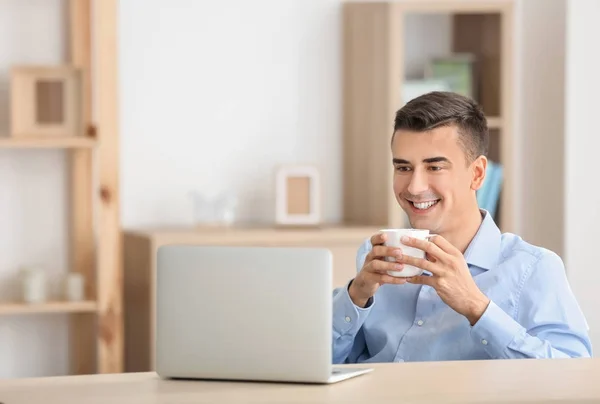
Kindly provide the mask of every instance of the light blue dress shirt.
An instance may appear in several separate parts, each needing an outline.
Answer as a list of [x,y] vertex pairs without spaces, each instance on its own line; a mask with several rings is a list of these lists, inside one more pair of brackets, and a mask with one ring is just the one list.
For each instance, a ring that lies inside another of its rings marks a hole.
[[[354,305],[348,294],[348,285],[333,292],[333,363],[391,362],[525,358],[546,358],[591,357],[592,351],[586,320],[568,284],[563,263],[559,256],[548,250],[528,244],[519,237],[509,233],[502,234],[488,213],[482,209],[484,220],[464,255],[476,284],[491,301],[483,315],[474,326],[443,302],[432,287],[412,284],[382,285],[364,309]],[[368,239],[359,248],[356,261],[358,271],[362,268],[365,258],[372,247]]]

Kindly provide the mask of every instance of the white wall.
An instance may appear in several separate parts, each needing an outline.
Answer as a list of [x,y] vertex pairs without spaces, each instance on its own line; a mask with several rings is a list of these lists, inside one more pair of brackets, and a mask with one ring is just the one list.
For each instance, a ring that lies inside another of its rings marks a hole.
[[[18,268],[22,265],[41,265],[45,267],[52,283],[52,295],[57,293],[56,287],[60,276],[67,268],[67,241],[66,172],[65,157],[62,152],[47,150],[5,150],[0,150],[0,252],[0,302],[10,301],[20,297],[16,279]],[[65,0],[0,0],[0,134],[7,135],[9,128],[9,93],[8,89],[9,67],[14,64],[25,63],[56,64],[65,60]],[[18,316],[12,317],[0,316],[0,378],[43,375],[64,375],[68,369],[68,325],[66,315],[41,315],[29,317]]]
[[570,282],[588,319],[591,330],[592,341],[596,351],[600,350],[600,314],[598,297],[600,284],[600,267],[597,253],[599,237],[597,231],[600,227],[600,190],[595,166],[600,148],[600,139],[598,125],[598,95],[600,91],[600,53],[595,39],[600,37],[600,26],[597,19],[600,14],[600,3],[596,0],[568,0],[567,5],[566,99],[565,166],[566,185],[564,198],[565,208],[565,248]]
[[192,189],[212,194],[233,188],[242,202],[239,213],[240,221],[266,222],[274,219],[274,168],[281,163],[315,164],[320,168],[324,190],[324,219],[336,222],[341,216],[341,170],[340,29],[339,0],[278,0],[251,2],[242,0],[204,2],[185,0],[128,0],[120,2],[121,26],[122,156],[122,220],[125,227],[190,224],[193,209],[187,195]]

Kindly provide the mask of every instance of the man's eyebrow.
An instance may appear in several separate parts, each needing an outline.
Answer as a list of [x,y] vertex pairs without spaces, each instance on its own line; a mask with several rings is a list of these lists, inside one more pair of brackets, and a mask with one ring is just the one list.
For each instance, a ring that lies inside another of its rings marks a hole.
[[445,157],[440,156],[438,157],[427,158],[422,161],[425,163],[434,163],[443,162],[450,163],[450,161]]
[[[424,159],[423,162],[426,163],[434,163],[443,162],[450,163],[449,159],[445,157],[439,156],[437,157],[433,157]],[[411,163],[407,160],[398,158],[393,158],[393,163],[396,164],[404,164],[408,165]]]

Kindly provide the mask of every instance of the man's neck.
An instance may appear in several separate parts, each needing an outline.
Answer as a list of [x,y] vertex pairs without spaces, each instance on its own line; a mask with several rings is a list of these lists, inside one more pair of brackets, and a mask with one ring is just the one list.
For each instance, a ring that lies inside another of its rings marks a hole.
[[483,219],[483,217],[479,208],[471,210],[457,221],[458,225],[456,226],[454,231],[446,232],[439,234],[443,237],[464,254],[466,250],[478,231]]

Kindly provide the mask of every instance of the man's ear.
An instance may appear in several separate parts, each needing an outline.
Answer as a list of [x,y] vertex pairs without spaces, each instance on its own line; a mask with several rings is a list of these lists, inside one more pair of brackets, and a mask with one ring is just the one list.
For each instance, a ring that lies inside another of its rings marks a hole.
[[471,172],[472,176],[471,185],[471,189],[475,191],[479,190],[483,184],[485,178],[487,165],[487,159],[484,155],[480,156],[471,163]]

